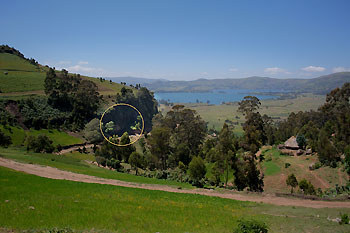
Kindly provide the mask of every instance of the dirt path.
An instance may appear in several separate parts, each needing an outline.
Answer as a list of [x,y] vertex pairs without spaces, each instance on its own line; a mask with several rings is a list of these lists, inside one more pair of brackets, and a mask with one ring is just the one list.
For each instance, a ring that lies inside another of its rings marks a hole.
[[60,170],[52,167],[20,163],[9,159],[1,158],[0,156],[0,166],[6,167],[14,170],[21,171],[26,173],[48,178],[55,179],[75,181],[89,183],[107,184],[111,185],[152,190],[156,190],[177,193],[197,194],[244,201],[260,202],[269,204],[289,206],[298,206],[316,208],[350,208],[350,202],[334,201],[317,201],[292,198],[278,197],[273,195],[243,194],[232,191],[226,191],[220,192],[212,190],[198,189],[189,190],[185,189],[178,189],[174,187],[163,185],[142,184],[102,178]]
[[302,165],[303,164],[298,164],[299,167],[308,173],[309,171],[311,175],[315,177],[314,178],[324,187],[321,188],[330,188],[330,187],[329,183],[324,180],[320,177],[313,171],[311,171],[307,168]]

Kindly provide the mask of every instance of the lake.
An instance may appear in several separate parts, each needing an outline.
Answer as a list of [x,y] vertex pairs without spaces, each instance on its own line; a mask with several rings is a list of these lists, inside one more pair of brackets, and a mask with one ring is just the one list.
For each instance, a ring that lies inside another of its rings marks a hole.
[[[227,89],[223,90],[215,90],[211,92],[164,92],[154,93],[155,98],[159,101],[161,100],[165,100],[169,102],[176,103],[193,103],[200,102],[207,103],[208,100],[210,104],[220,105],[224,102],[230,102],[241,101],[245,96],[249,95],[253,95],[257,97],[261,100],[266,99],[275,99],[279,96],[273,95],[263,94],[254,94],[261,92],[266,92],[262,90],[255,90],[239,89],[241,90],[233,89]],[[276,90],[272,91],[270,90],[268,92],[273,92],[278,93],[282,92],[280,90]]]

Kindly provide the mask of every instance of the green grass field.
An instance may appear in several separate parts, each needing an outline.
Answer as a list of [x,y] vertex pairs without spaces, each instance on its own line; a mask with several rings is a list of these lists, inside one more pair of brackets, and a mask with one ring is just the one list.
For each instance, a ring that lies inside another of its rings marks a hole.
[[348,232],[350,227],[327,221],[327,216],[334,218],[338,216],[340,212],[349,214],[349,210],[333,209],[317,209],[285,207],[238,201],[198,195],[186,194],[180,194],[96,184],[90,184],[61,180],[54,180],[21,173],[0,167],[0,227],[4,230],[37,230],[57,228],[67,228],[76,230],[93,232],[100,231],[127,232],[233,232],[238,219],[253,219],[266,222],[269,226],[271,232]]
[[192,189],[194,187],[187,183],[181,183],[173,181],[159,179],[153,178],[149,178],[141,176],[136,176],[131,174],[123,173],[118,172],[102,168],[87,163],[82,160],[85,160],[91,158],[91,156],[80,154],[75,156],[75,153],[62,155],[49,154],[33,153],[31,152],[27,153],[24,148],[0,148],[0,156],[7,158],[14,159],[21,162],[51,166],[63,170],[84,174],[105,178],[139,183],[154,184],[166,185],[179,187]]
[[26,135],[32,135],[37,136],[41,134],[47,135],[53,142],[53,145],[56,146],[59,144],[63,146],[82,143],[84,142],[82,139],[72,136],[67,133],[63,131],[60,131],[56,129],[49,130],[47,129],[36,130],[32,129],[28,131],[23,130],[22,128],[17,127],[13,127],[9,126],[6,130],[1,124],[0,128],[4,133],[12,138],[12,142],[15,146],[19,146],[23,144]]

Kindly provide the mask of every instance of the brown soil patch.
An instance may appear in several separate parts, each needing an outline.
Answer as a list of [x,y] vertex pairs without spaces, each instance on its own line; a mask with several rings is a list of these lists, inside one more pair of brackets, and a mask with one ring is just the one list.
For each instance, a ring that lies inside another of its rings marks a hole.
[[0,158],[0,165],[11,169],[43,177],[54,179],[67,180],[80,182],[104,184],[127,187],[134,188],[138,188],[150,190],[154,190],[178,193],[196,194],[245,201],[260,202],[274,205],[293,206],[298,206],[316,208],[350,208],[350,202],[346,201],[326,201],[308,200],[292,198],[278,197],[270,194],[245,194],[233,191],[223,191],[221,192],[212,190],[198,189],[189,190],[187,189],[181,189],[164,185],[158,185],[134,183],[117,180],[101,178],[87,175],[74,173],[57,169],[52,167],[21,163],[8,159]]

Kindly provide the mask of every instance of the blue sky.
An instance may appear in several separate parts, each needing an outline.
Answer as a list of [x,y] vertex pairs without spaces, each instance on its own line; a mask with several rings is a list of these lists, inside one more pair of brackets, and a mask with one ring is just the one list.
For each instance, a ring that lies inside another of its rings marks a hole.
[[163,78],[173,80],[191,80],[201,78],[239,78],[253,76],[265,76],[279,78],[309,78],[340,71],[350,71],[350,1],[344,0],[274,0],[239,1],[171,0],[85,1],[29,1],[5,0],[1,3],[0,26],[0,44],[7,44],[20,50],[27,57],[33,57],[41,63],[60,68],[65,68],[72,72],[86,75],[111,77],[126,76],[157,78]]

